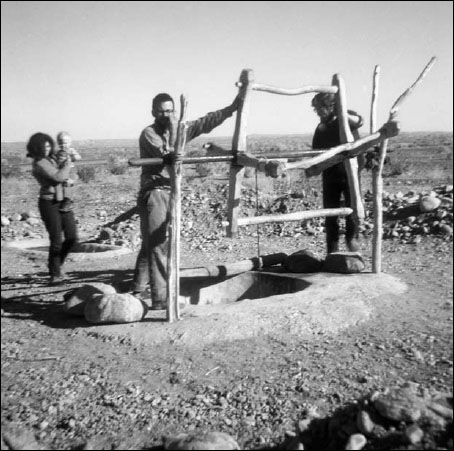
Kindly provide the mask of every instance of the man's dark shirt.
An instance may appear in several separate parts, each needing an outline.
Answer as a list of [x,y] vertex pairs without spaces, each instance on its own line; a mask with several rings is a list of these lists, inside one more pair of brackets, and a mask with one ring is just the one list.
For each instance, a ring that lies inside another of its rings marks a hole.
[[[312,144],[312,149],[329,149],[340,145],[341,144],[339,132],[339,124],[338,119],[335,115],[333,118],[324,123],[322,121],[317,127],[314,134]],[[344,163],[341,162],[323,171],[323,176],[332,180],[347,179],[347,175]],[[363,123],[363,119],[355,112],[349,109],[348,114],[359,116],[360,120],[357,124],[352,124],[350,121],[350,128],[352,131],[358,129]]]

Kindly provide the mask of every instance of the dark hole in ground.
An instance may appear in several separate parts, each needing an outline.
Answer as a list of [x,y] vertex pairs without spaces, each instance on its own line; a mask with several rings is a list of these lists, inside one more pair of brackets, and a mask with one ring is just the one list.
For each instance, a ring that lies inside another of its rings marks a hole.
[[310,283],[297,277],[281,274],[275,274],[263,272],[248,272],[226,278],[195,278],[181,279],[180,286],[180,295],[187,298],[187,303],[202,305],[209,305],[223,303],[230,303],[250,299],[260,299],[272,296],[295,293],[303,290],[308,287]]

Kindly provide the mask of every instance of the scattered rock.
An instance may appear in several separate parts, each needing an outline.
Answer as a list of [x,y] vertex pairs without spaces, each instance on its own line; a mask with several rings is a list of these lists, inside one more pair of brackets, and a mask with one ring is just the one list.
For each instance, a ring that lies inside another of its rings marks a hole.
[[288,256],[284,264],[285,268],[290,272],[295,273],[311,273],[320,271],[322,267],[323,263],[323,259],[322,259],[312,251],[304,249],[296,252]]
[[31,225],[37,225],[41,223],[40,219],[39,219],[35,217],[28,217],[30,218],[26,219],[26,223],[30,224]]
[[356,425],[357,425],[359,431],[366,436],[367,436],[372,433],[373,430],[375,425],[367,411],[362,410],[358,412]]
[[424,432],[416,425],[412,425],[408,427],[407,427],[404,434],[409,443],[414,445],[415,444],[419,443],[422,439],[424,435]]
[[206,432],[204,433],[184,434],[180,434],[174,437],[165,437],[163,440],[165,450],[240,450],[238,443],[230,435],[220,432]]
[[354,434],[350,436],[344,449],[347,450],[362,450],[367,443],[367,440],[365,436],[361,434]]
[[64,310],[69,313],[78,316],[84,316],[85,308],[85,304],[92,301],[97,296],[101,296],[107,294],[115,294],[116,290],[112,286],[102,283],[91,283],[83,286],[67,294],[65,298]]
[[391,390],[386,394],[381,396],[374,402],[374,406],[380,414],[387,419],[399,422],[401,421],[411,423],[418,421],[420,419],[422,412],[425,408],[425,404],[424,399],[418,396],[416,388],[413,384],[407,383],[402,387]]
[[434,210],[438,208],[441,204],[441,200],[437,197],[432,195],[427,195],[429,196],[423,196],[421,197],[419,202],[420,210],[422,213],[426,213]]
[[345,274],[354,273],[359,273],[365,269],[365,264],[363,259],[360,253],[356,252],[337,252],[328,254],[323,265],[322,270],[326,272],[341,273]]
[[8,449],[15,450],[38,450],[42,449],[37,442],[33,433],[21,427],[9,424],[11,425],[2,425],[1,429],[2,433],[2,440],[8,447]]
[[103,228],[100,233],[98,239],[101,240],[109,240],[113,239],[115,235],[115,231],[112,229],[108,227],[104,228]]
[[1,216],[1,226],[6,226],[10,225],[10,221],[7,217],[3,216]]
[[127,293],[121,294],[108,294],[101,296],[95,296],[92,301],[85,303],[84,315],[88,322],[97,324],[102,323],[125,323],[139,321],[144,317],[147,312],[147,306],[138,299],[132,295]]

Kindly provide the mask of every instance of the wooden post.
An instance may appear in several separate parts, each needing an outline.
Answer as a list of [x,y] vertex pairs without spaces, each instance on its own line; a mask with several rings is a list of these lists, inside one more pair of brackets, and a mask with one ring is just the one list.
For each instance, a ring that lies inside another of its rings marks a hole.
[[[361,197],[361,193],[358,174],[358,163],[356,158],[345,159],[344,163],[347,173],[349,185],[351,207],[353,210],[353,220],[358,224],[365,218],[364,208]],[[332,81],[334,85],[338,87],[338,92],[336,106],[339,125],[339,130],[341,143],[353,142],[354,138],[349,126],[348,118],[345,83],[339,74],[335,74]]]
[[180,247],[181,196],[182,166],[181,160],[184,153],[187,127],[185,121],[187,107],[187,103],[183,94],[180,98],[181,108],[180,119],[178,125],[174,154],[175,157],[170,169],[171,181],[171,194],[169,208],[170,213],[169,228],[169,249],[167,265],[168,276],[167,291],[167,322],[173,322],[178,320],[180,316],[178,299],[180,290],[179,285]]
[[[372,273],[381,273],[382,269],[381,261],[382,257],[381,253],[382,247],[383,220],[382,201],[383,189],[382,168],[379,163],[378,167],[372,169],[373,208],[373,220],[374,222],[372,248]],[[379,83],[380,67],[377,65],[374,70],[373,81],[370,120],[370,132],[372,135],[376,130],[377,118],[377,103]]]
[[[253,71],[250,69],[246,69],[241,72],[239,83],[239,93],[241,101],[236,114],[236,119],[235,130],[232,142],[232,150],[236,154],[247,151],[247,137],[246,133],[250,99],[250,94],[252,90],[253,76]],[[239,214],[242,182],[244,171],[244,167],[232,162],[230,169],[229,182],[229,188],[228,211],[227,213],[229,224],[227,231],[227,235],[232,238],[237,236],[238,230],[237,222]]]
[[[374,175],[374,223],[373,246],[373,254],[372,269],[374,273],[380,273],[382,269],[381,265],[382,261],[381,253],[382,239],[382,224],[383,220],[382,205],[382,194],[383,186],[382,175],[384,163],[387,153],[388,139],[386,139],[380,144],[379,159],[379,164]],[[401,94],[391,107],[389,117],[389,121],[395,120],[400,106],[407,97],[412,93],[415,88],[423,79],[434,65],[436,58],[432,57],[430,61],[419,75],[414,83]],[[378,72],[376,66],[374,76],[374,85],[378,86]],[[372,101],[374,104],[374,96]]]

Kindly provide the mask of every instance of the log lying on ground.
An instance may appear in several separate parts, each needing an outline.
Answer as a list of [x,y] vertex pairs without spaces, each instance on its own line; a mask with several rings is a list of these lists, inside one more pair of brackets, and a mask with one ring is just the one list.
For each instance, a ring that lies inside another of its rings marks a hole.
[[[249,217],[238,218],[238,226],[252,225],[255,224],[270,223],[292,221],[298,221],[310,219],[318,217],[339,216],[349,216],[354,211],[350,208],[344,207],[346,208],[325,209],[302,211],[278,215],[269,215]],[[228,226],[228,221],[223,221],[222,226]]]
[[241,261],[222,265],[212,265],[204,267],[180,269],[180,278],[212,277],[229,276],[243,273],[248,271],[257,270],[264,267],[268,267],[281,264],[286,260],[288,254],[282,253],[278,253],[257,257],[256,257]]
[[362,153],[366,152],[371,147],[391,137],[397,136],[400,130],[398,121],[391,121],[384,124],[382,128],[375,133],[368,135],[350,143],[346,143],[335,147],[328,150],[319,156],[298,162],[286,164],[286,169],[305,169],[308,177],[320,174],[324,170],[342,161],[346,158],[350,158],[355,157]]

